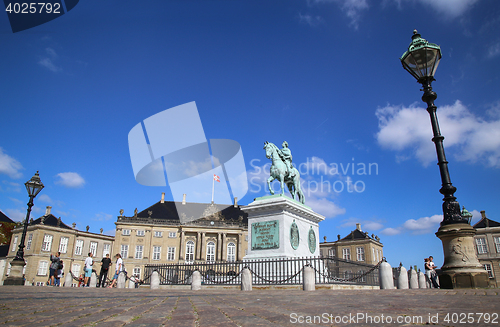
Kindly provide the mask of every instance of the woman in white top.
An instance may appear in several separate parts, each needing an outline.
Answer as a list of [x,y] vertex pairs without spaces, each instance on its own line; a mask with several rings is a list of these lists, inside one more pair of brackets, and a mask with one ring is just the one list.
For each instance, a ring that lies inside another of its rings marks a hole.
[[120,273],[123,269],[123,261],[121,257],[121,254],[116,254],[116,259],[117,257],[115,268],[115,274],[112,281],[111,285],[107,288],[111,288],[115,286],[117,282],[117,279]]

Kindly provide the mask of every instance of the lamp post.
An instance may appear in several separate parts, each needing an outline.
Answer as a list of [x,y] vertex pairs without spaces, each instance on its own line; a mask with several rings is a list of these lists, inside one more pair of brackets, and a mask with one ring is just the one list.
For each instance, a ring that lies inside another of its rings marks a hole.
[[408,71],[423,87],[422,101],[426,103],[431,122],[433,133],[432,140],[435,144],[442,185],[440,192],[444,196],[442,205],[443,213],[443,220],[436,235],[443,243],[443,247],[445,260],[439,277],[442,288],[455,288],[488,287],[488,276],[483,266],[479,262],[474,247],[474,241],[475,229],[470,226],[468,217],[463,216],[460,211],[460,206],[454,195],[456,188],[452,184],[443,145],[444,138],[441,134],[434,102],[437,97],[431,86],[437,68],[442,56],[440,47],[423,39],[418,32],[414,30],[411,43],[407,50],[400,59],[404,69]]
[[4,285],[24,285],[23,270],[25,265],[24,254],[25,240],[27,232],[31,210],[34,204],[33,201],[37,195],[44,187],[44,186],[40,179],[38,170],[33,177],[27,182],[25,184],[27,190],[29,195],[29,201],[27,205],[28,206],[26,218],[24,221],[22,234],[18,250],[15,257],[11,263],[11,271],[8,278],[4,281]]

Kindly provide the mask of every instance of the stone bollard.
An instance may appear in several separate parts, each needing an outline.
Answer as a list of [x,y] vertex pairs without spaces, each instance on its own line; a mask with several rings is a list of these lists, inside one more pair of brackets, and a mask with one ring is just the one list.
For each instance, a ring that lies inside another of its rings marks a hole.
[[201,275],[199,271],[194,271],[192,275],[191,291],[192,290],[201,290]]
[[150,288],[153,289],[159,289],[160,281],[159,274],[155,269],[152,274],[150,278]]
[[309,266],[305,266],[303,270],[303,290],[306,291],[315,291],[315,272],[313,268]]
[[126,280],[126,276],[124,272],[122,270],[119,275],[117,279],[117,288],[125,288]]
[[97,285],[97,274],[94,272],[92,272],[90,279],[89,287],[93,287],[94,289]]
[[405,267],[402,266],[402,263],[400,266],[400,272],[397,283],[397,288],[400,289],[407,289],[409,288],[408,273]]
[[422,271],[419,271],[418,276],[419,288],[423,289],[427,288],[426,276],[425,275]]
[[134,289],[135,287],[135,282],[131,279],[129,279],[128,286],[129,289]]
[[71,287],[73,282],[73,278],[71,273],[69,270],[66,276],[65,275],[64,287]]
[[249,269],[248,268],[244,268],[242,271],[241,284],[241,290],[244,291],[252,291],[252,275]]
[[411,266],[410,271],[410,278],[409,283],[410,289],[418,289],[419,287],[417,272]]
[[379,267],[379,271],[380,289],[394,289],[394,285],[393,278],[392,269],[389,263],[387,263],[385,258],[382,258],[383,262],[381,263]]

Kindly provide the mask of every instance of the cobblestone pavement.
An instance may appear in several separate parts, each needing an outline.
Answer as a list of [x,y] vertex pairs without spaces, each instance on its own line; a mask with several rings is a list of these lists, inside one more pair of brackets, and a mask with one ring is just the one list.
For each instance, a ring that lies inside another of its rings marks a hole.
[[180,290],[117,289],[33,287],[21,286],[0,286],[0,325],[15,326],[195,326],[203,327],[258,326],[405,326],[425,325],[442,326],[500,326],[500,298],[498,289],[478,290],[319,290],[312,292],[296,290],[256,290],[249,292],[234,290],[204,290],[198,291]]

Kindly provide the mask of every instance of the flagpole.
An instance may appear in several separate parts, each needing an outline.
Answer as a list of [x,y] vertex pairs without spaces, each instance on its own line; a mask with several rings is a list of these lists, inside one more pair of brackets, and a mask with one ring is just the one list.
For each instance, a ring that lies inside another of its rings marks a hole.
[[214,203],[214,188],[215,180],[215,176],[214,175],[212,179],[213,179],[212,194],[212,201],[210,202]]

